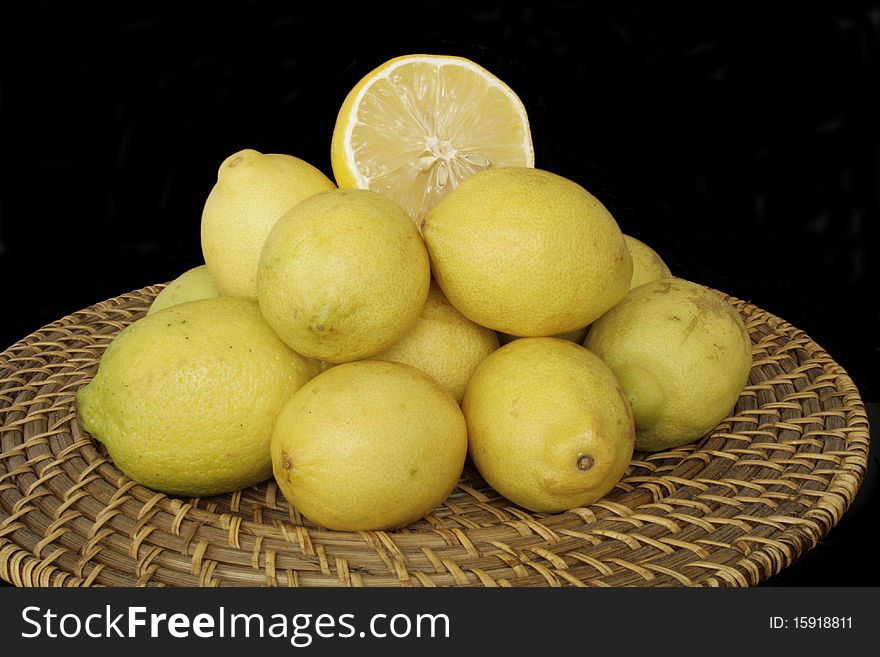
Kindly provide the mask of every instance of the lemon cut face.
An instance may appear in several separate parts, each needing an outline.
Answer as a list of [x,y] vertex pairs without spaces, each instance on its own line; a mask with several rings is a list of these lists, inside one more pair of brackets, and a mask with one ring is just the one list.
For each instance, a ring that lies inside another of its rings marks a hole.
[[494,75],[470,60],[452,56],[410,55],[392,59],[365,76],[346,97],[338,116],[331,149],[333,171],[339,186],[369,189],[393,199],[415,220],[432,208],[462,180],[478,171],[495,166],[534,166],[534,154],[528,119],[524,105],[511,88]]

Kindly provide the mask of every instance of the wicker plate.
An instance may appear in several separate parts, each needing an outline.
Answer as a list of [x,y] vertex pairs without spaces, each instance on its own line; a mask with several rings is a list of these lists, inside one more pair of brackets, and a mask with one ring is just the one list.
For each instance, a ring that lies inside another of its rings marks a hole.
[[751,586],[782,570],[826,534],[850,505],[866,469],[869,438],[867,418],[857,390],[845,372],[803,332],[755,306],[727,297],[743,313],[752,337],[755,358],[751,375],[733,415],[697,444],[651,455],[637,453],[626,476],[605,499],[587,508],[554,515],[530,514],[497,495],[475,472],[467,471],[451,496],[427,518],[401,531],[348,533],[323,530],[303,520],[286,502],[272,481],[232,494],[200,499],[176,499],[150,490],[126,478],[80,427],[74,409],[74,393],[94,375],[103,350],[120,330],[142,315],[161,286],[152,286],[103,302],[43,327],[0,355],[0,577],[18,586],[157,585],[190,586],[482,585]]

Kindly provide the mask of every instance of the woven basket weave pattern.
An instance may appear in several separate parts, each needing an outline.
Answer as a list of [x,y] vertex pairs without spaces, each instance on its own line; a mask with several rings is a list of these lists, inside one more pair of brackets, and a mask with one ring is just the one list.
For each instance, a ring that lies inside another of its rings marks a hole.
[[447,500],[424,520],[396,532],[334,532],[315,527],[290,507],[272,481],[232,494],[200,499],[176,499],[150,490],[126,478],[80,426],[74,407],[75,392],[94,376],[102,353],[117,333],[144,313],[161,286],[151,286],[98,304],[46,326],[0,354],[0,577],[19,586],[159,585],[182,586],[571,586],[749,586],[779,572],[823,537],[850,505],[867,467],[868,427],[862,400],[848,375],[803,332],[753,305],[726,296],[745,318],[753,343],[753,371],[732,415],[698,443],[658,454],[635,454],[630,470],[610,494],[594,505],[555,515],[531,514],[500,497],[470,468]]

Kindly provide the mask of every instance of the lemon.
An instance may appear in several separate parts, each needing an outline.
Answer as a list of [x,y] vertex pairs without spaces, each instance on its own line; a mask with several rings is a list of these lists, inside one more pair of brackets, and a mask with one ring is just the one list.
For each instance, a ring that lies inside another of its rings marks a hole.
[[[628,235],[624,234],[623,236],[632,259],[633,270],[629,289],[659,278],[667,278],[672,276],[670,270],[657,253],[646,244]],[[582,344],[591,326],[588,325],[575,330],[561,333],[551,336]],[[506,344],[520,337],[502,332],[498,333],[500,344]]]
[[522,338],[499,348],[480,364],[469,382],[462,405],[468,428],[471,457],[482,476],[499,493],[520,506],[539,512],[557,512],[590,504],[604,497],[621,478],[629,465],[633,451],[634,427],[630,405],[619,383],[609,368],[596,356],[581,346],[569,341],[553,338]]
[[474,370],[481,361],[499,346],[498,336],[495,332],[472,322],[459,313],[449,302],[436,284],[432,283],[429,293],[421,314],[412,328],[388,349],[374,358],[399,362],[414,366],[432,376],[457,402],[461,401],[467,383]]
[[739,313],[718,294],[698,284],[678,278],[668,278],[653,281],[633,289],[626,298],[593,324],[584,344],[604,360],[619,378],[631,401],[637,426],[636,449],[655,451],[691,442],[705,435],[731,412],[748,378],[752,361],[750,336]]
[[317,373],[317,364],[285,347],[264,321],[255,302],[226,297],[191,301],[170,307],[133,322],[114,339],[102,357],[96,376],[75,397],[82,427],[105,446],[118,467],[132,479],[152,489],[179,496],[199,496],[226,493],[257,483],[271,476],[269,445],[276,416],[295,390]]
[[418,318],[427,297],[430,281],[430,267],[426,249],[415,225],[394,202],[369,190],[337,189],[316,194],[294,207],[278,221],[265,242],[258,273],[258,294],[260,306],[269,324],[289,346],[302,354],[333,363],[362,359],[382,352],[404,335]]
[[252,149],[245,149],[229,156],[219,167],[217,182],[206,200],[201,220],[201,247],[208,271],[222,294],[256,300],[256,272],[262,245],[278,218],[297,203],[310,195],[336,187],[321,171],[300,159],[286,154],[264,154]]
[[310,521],[327,528],[348,531],[395,529],[411,523],[428,514],[448,496],[460,477],[467,451],[467,430],[463,416],[454,399],[426,374],[406,364],[371,360],[338,365],[323,372],[294,394],[279,416],[270,445],[274,477],[287,500]]
[[579,185],[560,176],[533,167],[489,168],[466,179],[423,218],[422,232],[429,251],[436,280],[452,304],[469,319],[481,325],[518,336],[546,336],[582,329],[620,300],[628,290],[632,274],[631,257],[616,221],[599,201]]
[[656,251],[643,242],[629,235],[623,235],[633,261],[633,272],[630,285],[630,290],[650,281],[662,278],[668,278],[672,276],[671,271]]
[[189,301],[219,296],[219,291],[210,276],[205,265],[201,265],[188,270],[166,285],[157,295],[147,311],[148,315],[168,307]]
[[520,99],[505,83],[476,63],[460,57],[429,55],[408,55],[390,60],[369,73],[349,92],[339,112],[332,139],[331,154],[333,172],[339,186],[369,189],[390,197],[415,219],[431,208],[464,178],[489,166],[534,166],[534,156],[527,113]]

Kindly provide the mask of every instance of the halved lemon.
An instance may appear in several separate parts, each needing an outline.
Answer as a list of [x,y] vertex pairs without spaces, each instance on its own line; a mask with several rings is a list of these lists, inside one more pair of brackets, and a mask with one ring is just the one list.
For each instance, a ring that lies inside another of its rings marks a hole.
[[391,59],[368,74],[349,92],[338,114],[331,147],[332,167],[338,186],[373,190],[394,200],[415,220],[432,208],[463,179],[480,170],[496,166],[534,166],[534,153],[526,110],[518,96],[499,78],[468,59],[452,56],[408,55]]

